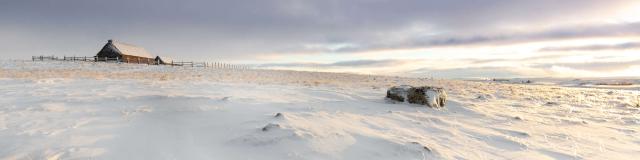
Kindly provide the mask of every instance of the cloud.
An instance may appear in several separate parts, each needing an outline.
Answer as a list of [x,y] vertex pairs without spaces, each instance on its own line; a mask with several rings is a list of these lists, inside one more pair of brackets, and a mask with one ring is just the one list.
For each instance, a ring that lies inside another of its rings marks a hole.
[[[471,45],[484,44],[516,43],[542,41],[557,40],[570,39],[608,37],[635,36],[640,36],[640,23],[623,23],[619,24],[595,25],[577,25],[561,27],[533,32],[507,33],[500,33],[493,35],[479,35],[467,37],[446,37],[432,38],[427,40],[423,43],[419,40],[414,40],[416,46],[426,46],[424,47],[434,46]],[[626,45],[638,45],[634,43],[635,44],[623,44],[619,47],[624,47]]]
[[[71,47],[75,54],[93,54],[104,41],[112,38],[144,46],[156,54],[195,59],[205,57],[245,59],[265,54],[297,53],[348,53],[384,49],[396,49],[451,45],[464,45],[501,42],[510,42],[572,37],[621,35],[637,34],[637,25],[583,27],[547,30],[533,33],[523,33],[505,29],[511,26],[527,26],[524,30],[542,30],[550,23],[564,22],[570,19],[591,22],[602,20],[602,15],[634,2],[633,0],[566,0],[562,1],[548,0],[507,1],[499,0],[474,1],[458,0],[443,1],[437,0],[412,0],[406,1],[384,0],[352,0],[348,1],[336,0],[316,1],[294,0],[243,0],[233,1],[211,0],[185,0],[181,1],[163,0],[127,0],[93,1],[80,0],[48,1],[25,0],[0,2],[0,19],[4,20],[0,29],[16,34],[22,41],[0,44],[9,53],[18,52],[35,54],[42,51],[28,48],[36,45],[55,53],[60,53]],[[569,22],[558,25],[573,26]],[[13,46],[29,43],[20,47]],[[22,55],[10,54],[15,57]]]
[[[338,47],[334,43],[318,44],[313,48],[290,48],[283,50],[279,50],[280,53],[297,53],[301,52],[322,53],[345,53],[362,52],[376,50],[399,49],[404,49],[427,48],[448,46],[483,45],[505,45],[523,43],[547,41],[554,41],[572,39],[593,38],[629,37],[636,36],[640,36],[640,23],[622,23],[618,24],[576,25],[555,28],[539,31],[519,32],[515,32],[507,30],[501,31],[504,33],[481,34],[471,33],[471,35],[429,35],[407,36],[395,41],[377,41],[384,37],[374,37],[370,40],[362,40],[357,43]],[[638,43],[630,43],[614,46],[589,46],[595,49],[624,49],[637,48]],[[563,48],[547,48],[540,51],[561,50]],[[578,50],[583,48],[574,48]]]
[[604,77],[627,76],[638,76],[637,72],[633,73],[619,72],[632,70],[635,68],[640,68],[640,60],[632,60],[634,61],[618,62],[607,62],[567,63],[545,63],[531,64],[520,66],[501,67],[495,66],[473,67],[464,67],[443,69],[421,68],[397,73],[400,75],[416,77],[454,78],[513,78],[536,77]]
[[636,49],[640,48],[640,43],[636,42],[631,42],[627,43],[618,44],[610,45],[589,45],[579,46],[559,47],[548,47],[540,49],[540,51],[546,52],[553,51],[590,51],[611,50],[621,50]]
[[386,60],[360,60],[344,61],[340,61],[332,63],[271,63],[258,65],[258,67],[265,68],[274,68],[278,67],[293,68],[302,68],[325,67],[346,67],[350,68],[375,67],[385,67],[403,65],[409,63],[417,62],[419,60],[400,60],[388,59]]
[[527,62],[545,60],[553,60],[559,58],[567,57],[567,55],[561,54],[553,54],[549,55],[545,55],[533,56],[521,58],[508,59],[504,58],[500,58],[482,59],[466,59],[468,62],[469,60],[471,64],[477,65],[484,64],[496,63],[505,62],[519,62],[523,63]]
[[620,70],[625,70],[630,68],[634,66],[640,66],[640,60],[631,60],[633,61],[613,62],[600,62],[568,63],[557,63],[541,64],[533,65],[534,68],[550,69],[554,67],[564,67],[579,70],[589,71],[604,72],[608,72]]
[[414,77],[423,77],[446,78],[509,78],[522,77],[537,76],[541,75],[540,71],[532,71],[535,73],[526,73],[526,70],[531,70],[520,68],[520,69],[500,67],[471,67],[467,68],[462,68],[440,69],[422,68],[409,71],[404,74]]
[[[627,61],[619,61],[620,57],[610,56],[596,56],[598,55],[587,56],[590,60],[585,62],[579,61],[571,61],[571,57],[576,54],[551,54],[549,55],[543,55],[520,58],[510,59],[494,58],[496,59],[463,59],[455,60],[468,65],[457,66],[455,65],[439,67],[426,67],[410,70],[398,72],[401,75],[409,75],[415,77],[459,78],[505,78],[528,77],[592,77],[597,76],[601,77],[612,76],[637,76],[637,73],[630,73],[626,74],[627,72],[640,67],[640,59],[628,57]],[[557,59],[565,59],[561,62]]]
[[[595,25],[577,25],[561,27],[539,31],[525,32],[512,32],[505,30],[501,33],[470,35],[438,35],[408,36],[393,42],[375,40],[384,38],[375,38],[370,41],[361,41],[356,45],[352,44],[337,48],[333,47],[335,44],[328,43],[315,48],[296,49],[288,50],[283,50],[283,52],[293,52],[297,51],[312,52],[322,52],[345,53],[368,51],[372,50],[391,49],[424,48],[448,46],[481,45],[494,45],[511,44],[544,41],[550,41],[570,39],[591,38],[623,37],[640,36],[640,23],[623,23],[619,24]],[[635,43],[630,44],[622,44],[617,47],[635,47]]]

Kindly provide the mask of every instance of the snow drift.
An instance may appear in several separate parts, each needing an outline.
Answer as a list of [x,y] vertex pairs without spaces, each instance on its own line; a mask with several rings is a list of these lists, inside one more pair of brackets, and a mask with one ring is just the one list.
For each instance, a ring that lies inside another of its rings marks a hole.
[[[639,92],[628,90],[581,88],[570,88],[555,86],[423,79],[329,73],[260,70],[221,70],[124,64],[0,61],[0,138],[0,159],[633,159],[640,154],[640,109],[631,105]],[[446,108],[435,109],[411,105],[387,103],[384,99],[386,89],[401,84],[443,86],[448,95]]]

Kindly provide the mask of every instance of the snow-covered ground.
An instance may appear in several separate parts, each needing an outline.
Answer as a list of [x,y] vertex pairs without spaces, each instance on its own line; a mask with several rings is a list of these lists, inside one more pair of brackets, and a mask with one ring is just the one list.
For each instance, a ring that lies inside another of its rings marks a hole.
[[[0,61],[0,159],[523,159],[634,159],[640,155],[640,108],[636,107],[640,92],[633,90],[605,89],[447,80],[439,80],[329,73],[261,70],[223,70],[219,69],[96,63]],[[450,99],[444,109],[435,109],[406,104],[395,104],[384,99],[386,88],[400,84],[441,86],[446,88]]]
[[[547,85],[568,87],[589,88],[615,89],[619,89],[640,91],[640,77],[615,77],[613,78],[524,78],[504,79],[498,82],[505,83],[526,83],[540,85]],[[489,80],[482,80],[485,81],[491,81]],[[473,81],[479,81],[478,79]]]

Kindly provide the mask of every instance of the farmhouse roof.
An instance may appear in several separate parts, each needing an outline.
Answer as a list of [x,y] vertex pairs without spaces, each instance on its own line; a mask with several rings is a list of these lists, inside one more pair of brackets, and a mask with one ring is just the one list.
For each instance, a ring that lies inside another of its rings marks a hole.
[[114,42],[113,40],[109,40],[109,43],[112,43],[115,48],[121,53],[119,54],[128,55],[142,57],[153,58],[153,56],[147,51],[144,48],[129,44],[118,42]]

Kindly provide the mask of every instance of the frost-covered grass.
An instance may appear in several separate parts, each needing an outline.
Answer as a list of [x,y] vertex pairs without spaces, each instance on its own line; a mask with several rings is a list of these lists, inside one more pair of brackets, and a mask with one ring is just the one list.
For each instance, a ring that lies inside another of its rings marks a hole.
[[[96,63],[0,61],[0,138],[0,159],[435,159],[634,159],[640,152],[640,108],[636,107],[638,91],[628,90],[585,88],[450,80],[435,80],[395,77],[329,73],[263,70],[219,70],[199,68]],[[447,90],[449,101],[444,109],[434,109],[410,104],[395,104],[384,100],[386,88],[400,84],[442,86]]]

